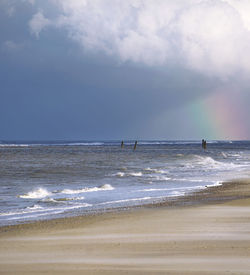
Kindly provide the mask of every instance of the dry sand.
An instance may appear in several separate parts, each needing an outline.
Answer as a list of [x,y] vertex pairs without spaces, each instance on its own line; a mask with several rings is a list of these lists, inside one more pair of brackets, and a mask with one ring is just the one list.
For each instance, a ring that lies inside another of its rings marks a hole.
[[100,215],[61,219],[30,224],[0,228],[0,274],[7,274],[250,274],[250,183],[246,181],[225,184],[221,187],[214,187],[183,199],[163,204],[157,207],[149,207],[114,213],[109,213]]

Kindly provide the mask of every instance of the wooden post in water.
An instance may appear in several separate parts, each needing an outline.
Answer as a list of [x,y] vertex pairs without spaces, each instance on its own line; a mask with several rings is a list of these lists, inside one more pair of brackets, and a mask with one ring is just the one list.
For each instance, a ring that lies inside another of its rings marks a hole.
[[133,150],[135,151],[137,146],[137,142],[136,140],[134,146]]
[[206,140],[202,139],[202,148],[205,150],[207,146]]
[[122,141],[121,144],[121,148],[125,147],[124,146],[124,141]]

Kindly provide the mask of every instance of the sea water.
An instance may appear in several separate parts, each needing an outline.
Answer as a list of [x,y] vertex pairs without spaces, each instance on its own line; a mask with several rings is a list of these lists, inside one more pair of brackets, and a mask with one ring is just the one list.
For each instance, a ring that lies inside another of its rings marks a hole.
[[124,148],[120,147],[120,142],[46,142],[42,143],[32,142],[2,142],[0,144],[0,226],[38,220],[79,215],[123,207],[128,207],[160,202],[172,198],[177,198],[208,187],[218,185],[224,181],[249,177],[250,165],[250,141],[208,141],[206,150],[202,149],[200,141],[139,141],[135,152],[133,148],[134,142],[124,141]]

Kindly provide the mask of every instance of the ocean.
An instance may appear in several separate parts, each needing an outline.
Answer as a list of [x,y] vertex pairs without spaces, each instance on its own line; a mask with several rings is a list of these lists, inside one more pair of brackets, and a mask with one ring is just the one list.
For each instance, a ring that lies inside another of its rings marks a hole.
[[138,141],[137,148],[133,151],[134,141],[125,141],[122,149],[120,141],[111,141],[47,142],[2,142],[0,144],[0,226],[16,224],[45,219],[74,216],[120,208],[130,207],[152,203],[158,203],[169,199],[176,198],[213,186],[219,185],[224,181],[246,178],[250,177],[250,141],[208,141],[206,150],[202,149],[200,141]]

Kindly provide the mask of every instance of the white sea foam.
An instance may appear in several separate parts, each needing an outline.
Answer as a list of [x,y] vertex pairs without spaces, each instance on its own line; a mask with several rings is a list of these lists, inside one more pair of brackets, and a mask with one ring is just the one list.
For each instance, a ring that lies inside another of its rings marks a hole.
[[204,186],[206,187],[210,187],[221,186],[222,184],[222,182],[220,181],[216,181],[215,183]]
[[[166,196],[158,196],[154,197],[148,196],[149,197],[135,198],[126,199],[111,201],[100,203],[97,205],[103,205],[114,204],[125,203],[134,202],[138,201],[137,202],[149,200],[157,200],[166,198]],[[170,196],[177,196],[177,191],[175,194],[174,191],[172,195],[171,193]],[[180,191],[178,194],[179,195],[181,195]]]
[[148,167],[143,170],[147,171],[154,171],[155,169]]
[[[185,194],[185,190],[188,191],[190,191],[200,189],[204,189],[208,187],[213,187],[222,185],[222,182],[220,181],[216,181],[216,182],[203,186],[202,185],[186,187],[182,187],[168,188],[153,188],[138,190],[138,192],[150,192],[167,191],[174,191],[170,193],[177,192],[182,193],[183,196]],[[182,192],[178,191],[175,190],[182,190]]]
[[105,144],[102,142],[77,142],[79,143],[75,142],[77,143],[67,143],[62,145],[75,146],[101,146]]
[[188,190],[201,189],[206,187],[204,186],[197,186],[193,187],[183,187],[167,188],[154,188],[146,189],[138,190],[138,192],[149,192],[168,191],[183,190]]
[[84,200],[86,198],[82,196],[80,197],[71,197],[55,198],[46,198],[42,200],[42,202],[46,202],[61,203],[66,203],[70,201]]
[[82,208],[91,207],[92,205],[93,204],[86,203],[82,203],[80,204],[76,204],[68,206],[60,207],[53,207],[47,208],[37,205],[31,206],[33,207],[28,207],[24,209],[21,209],[17,211],[12,211],[4,213],[0,213],[0,216],[6,216],[10,217],[9,220],[20,219],[33,218],[44,215],[52,215],[64,212],[69,210]]
[[212,157],[208,156],[204,156],[194,155],[192,160],[185,164],[186,167],[189,168],[194,168],[198,166],[199,166],[203,169],[221,169],[226,170],[238,167],[240,166],[230,162],[223,162],[215,160]]
[[172,191],[170,195],[172,197],[181,196],[185,195],[185,194],[184,190],[183,192],[177,191]]
[[86,198],[82,196],[80,197],[75,197],[67,199],[69,200],[74,200],[75,201],[80,200],[84,200]]
[[32,210],[43,209],[43,207],[39,205],[36,204],[30,207],[28,207],[26,208]]
[[161,176],[157,175],[150,175],[149,177],[155,180],[160,181],[167,181],[171,180],[171,178],[166,176],[160,175]]
[[51,193],[44,188],[39,188],[33,191],[28,192],[27,194],[22,195],[18,196],[21,198],[28,199],[35,199],[44,198],[51,195]]
[[28,147],[31,145],[25,144],[0,144],[0,147]]
[[168,171],[160,169],[153,168],[147,167],[149,168],[145,168],[144,171],[147,171],[156,173],[160,174],[164,174],[168,173]]
[[104,191],[109,191],[114,189],[114,187],[113,187],[109,184],[105,184],[99,187],[92,187],[90,188],[86,187],[82,189],[78,189],[74,190],[70,189],[65,189],[61,191],[61,193],[66,194],[75,194],[91,192]]
[[12,211],[4,213],[1,213],[0,216],[7,216],[20,215],[27,214],[35,212],[41,212],[48,211],[48,209],[46,209],[38,205],[34,205],[34,206],[24,208],[26,209],[21,209],[16,211]]
[[120,172],[116,173],[115,172],[114,176],[121,177],[123,177],[127,175],[127,176],[140,177],[143,175],[142,172],[133,172],[129,173]]
[[125,199],[121,200],[111,201],[100,203],[98,204],[101,205],[112,204],[121,203],[134,201],[138,201],[147,200],[151,199],[151,197],[142,197],[144,198],[139,198]]
[[8,143],[0,143],[0,147],[27,147],[44,146],[101,146],[105,144],[102,142],[73,142],[71,143],[45,143],[41,144],[37,143],[24,144]]
[[60,201],[52,198],[45,198],[41,200],[42,202],[49,203],[59,203],[64,201]]
[[131,172],[133,173],[129,173],[128,175],[136,177],[141,177],[142,176],[142,172]]
[[124,177],[125,173],[123,172],[119,172],[115,174],[114,175],[114,176],[123,177]]
[[172,178],[173,181],[177,181],[192,182],[204,182],[204,180],[203,179],[199,179],[187,178]]

